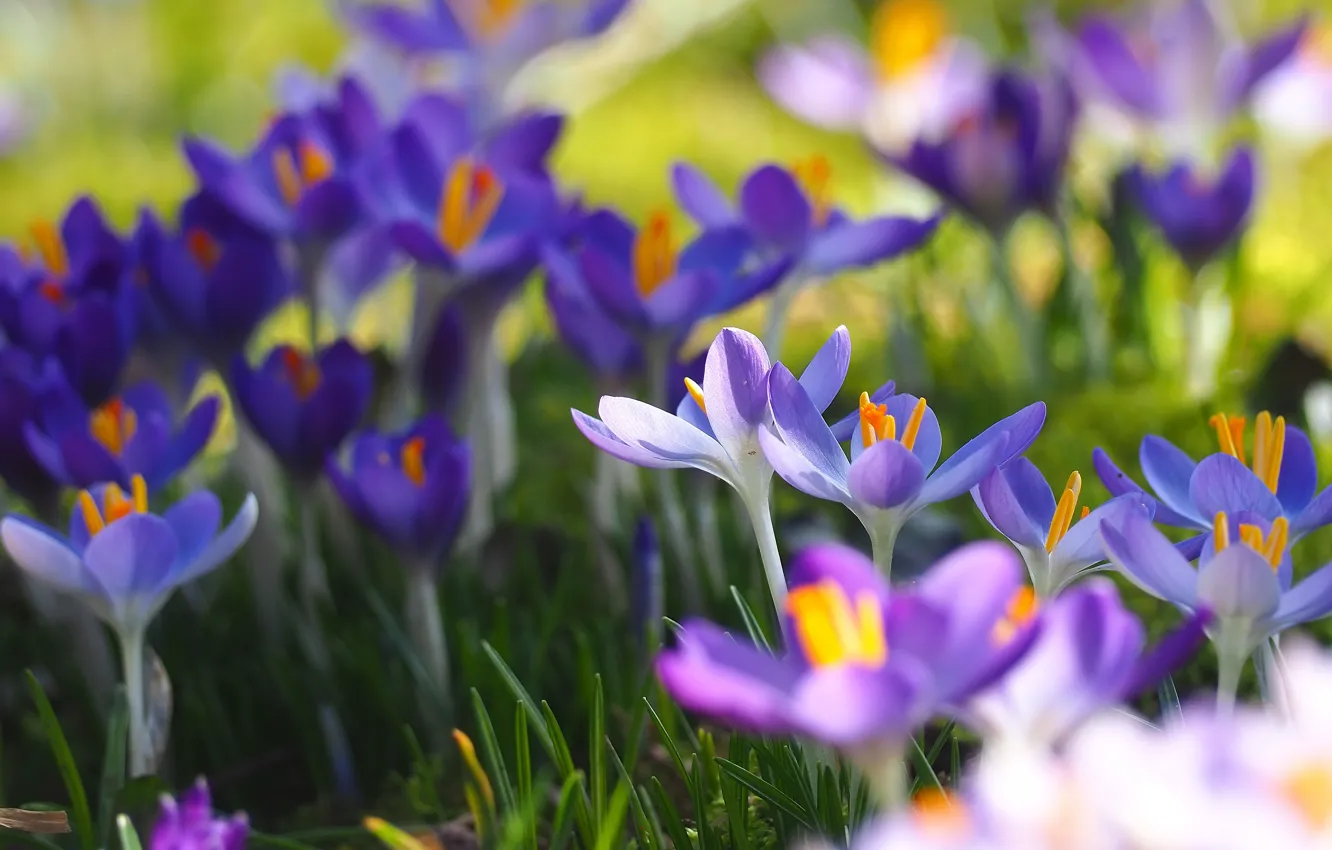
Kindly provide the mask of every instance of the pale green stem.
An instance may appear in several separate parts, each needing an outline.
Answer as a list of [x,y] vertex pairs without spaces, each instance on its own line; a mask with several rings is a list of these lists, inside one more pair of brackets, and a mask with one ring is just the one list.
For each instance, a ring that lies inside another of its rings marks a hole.
[[1222,716],[1228,716],[1232,714],[1236,705],[1239,683],[1243,669],[1248,657],[1248,653],[1226,645],[1226,641],[1218,641],[1216,645],[1218,662],[1217,713]]
[[1023,353],[1025,372],[1024,378],[1030,386],[1039,386],[1043,384],[1046,368],[1044,357],[1043,331],[1040,318],[1022,296],[1011,270],[1006,252],[1007,234],[995,234],[991,240],[991,262],[992,272],[1008,302],[1018,332],[1019,344]]
[[1107,324],[1097,302],[1094,282],[1091,276],[1078,264],[1067,219],[1061,215],[1055,222],[1070,282],[1078,309],[1084,348],[1087,358],[1088,377],[1097,380],[1105,378],[1108,373],[1109,349]]
[[296,248],[297,266],[297,283],[307,300],[308,311],[307,324],[307,332],[311,351],[317,351],[319,346],[319,326],[321,303],[319,288],[320,284],[319,276],[323,266],[326,250],[322,245],[308,244]]
[[494,342],[494,319],[474,321],[469,316],[465,330],[467,339],[466,360],[466,434],[473,459],[470,501],[462,537],[466,548],[481,548],[494,530],[494,503],[497,481],[495,476],[493,433],[489,395],[493,388],[486,385],[492,368],[488,362]]
[[1210,365],[1205,343],[1205,314],[1203,303],[1206,286],[1203,276],[1204,268],[1191,269],[1191,278],[1186,291],[1186,296],[1181,305],[1183,329],[1183,363],[1186,389],[1190,398],[1198,399],[1208,395],[1216,376],[1207,374]]
[[793,272],[772,292],[768,304],[762,340],[765,348],[773,361],[780,359],[782,347],[788,323],[790,310],[796,296],[807,280],[800,272]]
[[122,657],[123,672],[126,690],[129,721],[129,776],[133,778],[153,774],[155,767],[145,712],[144,649],[145,631],[143,626],[135,626],[118,633]]
[[761,497],[752,500],[747,496],[744,501],[756,536],[763,568],[778,617],[782,617],[786,610],[787,587],[769,504],[766,486]]
[[[688,523],[678,490],[674,470],[660,469],[655,471],[659,499],[665,526],[664,541],[680,571],[687,602],[691,608],[697,608],[701,601],[701,596]],[[669,341],[649,340],[644,343],[649,397],[653,405],[662,409],[666,408],[667,384],[671,363]]]
[[910,790],[909,774],[904,748],[897,746],[885,746],[879,745],[869,749],[854,760],[868,784],[872,795],[883,813],[890,814],[905,808],[909,804]]
[[302,549],[301,553],[300,586],[302,599],[313,622],[318,620],[315,615],[316,604],[319,599],[327,599],[330,595],[326,569],[319,550],[318,497],[313,487],[298,489],[300,501],[301,537]]
[[864,523],[870,536],[873,559],[876,566],[885,579],[891,580],[893,558],[896,541],[901,529],[901,523],[895,520],[890,522],[883,521]]
[[719,530],[717,500],[720,481],[713,476],[703,473],[691,473],[697,482],[695,490],[695,514],[703,565],[710,591],[714,593],[721,592],[725,586],[725,559]]
[[415,651],[424,668],[441,705],[448,706],[451,700],[449,664],[446,638],[442,618],[435,574],[428,564],[414,565],[409,571],[405,613],[409,634]]

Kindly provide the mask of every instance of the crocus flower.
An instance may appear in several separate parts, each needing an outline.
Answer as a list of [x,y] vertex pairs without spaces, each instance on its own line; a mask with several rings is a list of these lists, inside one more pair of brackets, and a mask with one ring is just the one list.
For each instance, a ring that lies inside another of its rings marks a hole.
[[[1216,512],[1254,511],[1270,522],[1284,516],[1288,523],[1290,544],[1332,521],[1332,487],[1317,492],[1317,465],[1312,445],[1303,430],[1263,411],[1255,419],[1255,433],[1251,457],[1245,448],[1245,417],[1215,414],[1209,422],[1216,430],[1221,451],[1198,462],[1168,441],[1152,434],[1142,439],[1139,460],[1155,501],[1155,519],[1165,525],[1208,531]],[[1112,494],[1144,493],[1143,489],[1114,464],[1105,452],[1098,448],[1093,453],[1093,464],[1101,480]],[[1198,537],[1186,552],[1195,556],[1202,537]]]
[[159,491],[202,451],[213,433],[221,401],[213,395],[194,405],[177,428],[169,401],[161,389],[149,381],[132,386],[99,407],[90,410],[69,393],[53,393],[43,405],[39,416],[25,428],[25,438],[32,454],[52,478],[66,486],[84,488],[110,481],[128,489],[133,476],[142,475],[151,494]]
[[40,515],[49,516],[57,504],[59,485],[32,453],[26,441],[25,432],[30,423],[37,417],[47,397],[54,393],[67,391],[63,375],[53,359],[40,360],[13,346],[0,349],[0,477],[8,488],[29,502]]
[[1252,152],[1244,147],[1234,152],[1222,170],[1214,176],[1203,176],[1194,166],[1179,162],[1162,174],[1153,175],[1138,166],[1131,174],[1130,179],[1144,213],[1160,230],[1166,240],[1188,266],[1196,272],[1237,236],[1248,218],[1254,198],[1255,164]]
[[1099,533],[1102,521],[1116,525],[1128,511],[1142,511],[1151,517],[1154,505],[1143,494],[1127,493],[1112,499],[1094,510],[1085,506],[1075,522],[1082,481],[1080,474],[1073,471],[1057,503],[1051,489],[1035,465],[1024,457],[1018,457],[989,473],[972,493],[985,519],[1017,547],[1027,565],[1034,587],[1041,598],[1052,597],[1084,574],[1098,568],[1106,560]]
[[369,432],[358,436],[351,445],[349,470],[331,459],[327,467],[328,477],[353,515],[396,550],[433,570],[454,541],[467,502],[471,464],[466,446],[455,438],[443,418],[432,414],[400,434]]
[[1003,676],[1024,653],[1037,631],[1029,625],[1035,613],[1034,596],[1022,583],[1022,569],[1009,548],[984,541],[961,548],[931,568],[909,591],[894,591],[867,558],[850,548],[830,543],[807,548],[795,559],[790,570],[791,588],[783,613],[791,643],[776,657],[755,646],[743,644],[711,623],[694,620],[685,622],[676,648],[660,654],[655,669],[667,692],[684,707],[759,734],[798,735],[839,748],[884,792],[885,775],[915,729],[946,707],[959,705]]
[[1072,92],[1063,78],[1030,76],[1012,70],[994,73],[983,100],[936,141],[921,137],[902,153],[884,152],[887,160],[934,191],[946,201],[991,232],[1002,235],[1024,211],[1053,212],[1057,201],[1077,111]]
[[1289,61],[1281,64],[1255,88],[1253,112],[1261,129],[1272,137],[1299,147],[1311,147],[1327,140],[1332,134],[1332,54],[1329,50],[1332,31],[1325,22],[1308,27],[1304,33],[1299,46]]
[[1138,18],[1119,22],[1096,13],[1086,17],[1072,36],[1051,30],[1046,52],[1054,57],[1085,98],[1110,106],[1150,129],[1172,155],[1202,157],[1234,114],[1245,107],[1258,84],[1292,56],[1306,27],[1303,19],[1278,30],[1249,47],[1229,29],[1210,0],[1175,0],[1167,3],[1144,4]]
[[[863,524],[873,540],[875,559],[889,573],[894,542],[904,523],[924,507],[967,493],[995,468],[1024,452],[1036,438],[1045,419],[1045,405],[1038,402],[999,421],[964,445],[936,469],[943,442],[936,416],[924,399],[907,394],[894,394],[890,384],[874,394],[862,393],[859,410],[831,427],[824,422],[822,410],[828,403],[816,398],[779,363],[767,377],[773,427],[759,429],[758,441],[773,467],[786,482],[809,495],[845,504]],[[850,440],[850,461],[839,443]]]
[[304,481],[314,480],[332,454],[360,422],[368,407],[373,391],[373,371],[369,362],[351,343],[341,339],[311,356],[287,345],[275,347],[256,370],[252,368],[239,355],[232,364],[231,381],[237,404],[253,428],[291,474]]
[[1099,576],[1076,586],[1044,606],[1039,614],[1043,629],[1028,654],[996,684],[968,702],[967,715],[988,737],[1017,736],[1027,741],[1047,745],[1058,743],[1094,713],[1117,705],[1149,687],[1189,659],[1205,639],[1203,628],[1209,614],[1199,612],[1150,651],[1146,651],[1144,629],[1136,616],[1124,608],[1114,584]]
[[0,300],[0,323],[10,341],[38,356],[56,355],[70,383],[89,404],[100,404],[112,394],[127,360],[135,337],[135,301],[124,284],[125,246],[107,224],[96,204],[86,196],[73,202],[58,229],[48,221],[32,225],[32,237],[37,249],[36,261],[17,272],[8,262],[8,290]]
[[562,341],[595,376],[611,384],[626,383],[643,367],[642,350],[638,340],[607,313],[588,289],[576,264],[565,252],[547,246],[542,253],[542,265],[546,272],[546,301],[555,327]]
[[1143,514],[1131,511],[1117,527],[1102,525],[1103,543],[1112,562],[1124,576],[1150,594],[1192,613],[1206,608],[1214,614],[1207,630],[1220,658],[1222,699],[1233,700],[1240,671],[1252,652],[1269,637],[1295,625],[1320,619],[1332,611],[1332,563],[1294,585],[1287,546],[1290,523],[1282,516],[1271,522],[1252,512],[1217,513],[1213,533],[1205,538],[1196,569]]
[[[748,510],[759,540],[770,590],[779,607],[786,589],[773,537],[769,504],[772,468],[758,444],[761,427],[767,418],[767,375],[770,367],[767,353],[758,338],[742,330],[727,327],[720,332],[708,350],[702,386],[687,380],[689,391],[673,414],[635,399],[603,396],[598,409],[600,420],[572,409],[574,423],[595,446],[615,457],[636,465],[656,469],[697,468],[727,482],[739,493]],[[821,409],[830,404],[849,367],[850,348],[848,330],[840,326],[815,356],[801,378]]]
[[840,35],[821,34],[803,45],[779,45],[761,59],[757,74],[767,93],[786,110],[808,122],[828,129],[861,131],[879,150],[899,152],[918,139],[937,141],[984,99],[988,69],[983,50],[972,42],[951,36],[944,6],[933,0],[884,0],[877,5],[870,27],[869,49]]
[[178,801],[167,794],[162,797],[160,815],[154,826],[149,845],[150,850],[243,850],[249,830],[248,821],[243,813],[221,818],[214,815],[209,787],[202,776]]
[[[258,324],[292,293],[292,281],[283,266],[275,240],[239,220],[210,194],[196,193],[181,206],[177,234],[158,233],[145,250],[149,284],[158,305],[193,349],[215,364],[223,364],[244,347]],[[152,219],[147,216],[141,226],[153,228]]]

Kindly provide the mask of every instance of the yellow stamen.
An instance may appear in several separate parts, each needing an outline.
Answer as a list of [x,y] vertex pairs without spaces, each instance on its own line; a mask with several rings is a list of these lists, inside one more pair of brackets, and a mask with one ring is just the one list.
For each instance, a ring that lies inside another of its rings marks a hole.
[[701,410],[706,414],[706,406],[702,388],[691,378],[685,377],[684,382],[687,390],[689,394]]
[[[1286,425],[1284,417],[1277,417],[1274,421],[1269,412],[1263,411],[1255,418],[1255,431],[1252,470],[1273,494],[1277,491],[1284,448]],[[1216,430],[1221,451],[1234,457],[1247,465],[1244,449],[1245,418],[1218,413],[1209,419],[1209,425]]]
[[64,277],[68,272],[68,259],[61,233],[51,221],[34,221],[30,226],[30,231],[38,252],[46,271],[57,277]]
[[[1289,520],[1282,516],[1273,521],[1271,529],[1265,537],[1260,526],[1243,522],[1238,529],[1240,542],[1250,547],[1259,554],[1275,569],[1280,567],[1289,539]],[[1214,519],[1214,548],[1218,554],[1231,544],[1228,520],[1224,512],[1218,512]]]
[[202,270],[206,272],[212,271],[220,259],[221,255],[221,247],[217,240],[204,230],[196,227],[189,230],[186,235],[186,246],[188,251]]
[[309,140],[302,140],[295,147],[295,153],[290,147],[282,147],[272,152],[272,165],[279,192],[287,206],[295,206],[307,190],[331,176],[334,169],[333,161],[323,149]]
[[476,24],[479,34],[482,39],[490,40],[503,33],[511,23],[519,10],[523,7],[525,0],[480,0]]
[[453,164],[446,178],[437,215],[437,235],[441,242],[455,253],[461,252],[474,244],[482,235],[497,211],[504,194],[503,184],[491,168],[468,157],[461,157]]
[[1230,545],[1230,531],[1227,517],[1225,512],[1217,512],[1214,517],[1213,531],[1214,541],[1214,552],[1219,553]]
[[960,803],[946,790],[929,787],[919,792],[911,799],[911,816],[920,830],[938,838],[959,837],[965,835],[970,826],[970,820],[965,806]]
[[858,594],[853,603],[843,588],[830,578],[817,584],[801,586],[792,591],[787,599],[787,609],[794,622],[796,634],[811,665],[818,667],[842,664],[855,664],[876,667],[886,663],[888,650],[879,600],[869,590]]
[[636,287],[641,296],[648,297],[675,274],[677,257],[670,218],[664,210],[657,210],[650,215],[647,223],[637,235],[633,248],[633,270]]
[[927,406],[926,399],[922,397],[916,402],[901,441],[905,448],[912,450],[920,429]]
[[1266,470],[1271,449],[1270,443],[1272,435],[1272,419],[1268,411],[1261,411],[1255,419],[1255,429],[1253,470]]
[[1324,830],[1332,821],[1332,772],[1327,765],[1317,764],[1304,767],[1291,774],[1280,786],[1285,797],[1304,818],[1309,826],[1318,831]]
[[272,163],[275,179],[280,193],[285,203],[289,206],[294,206],[299,202],[302,192],[302,185],[300,175],[292,154],[290,150],[284,147],[274,151],[272,155]]
[[1272,427],[1269,442],[1268,455],[1264,471],[1259,473],[1269,489],[1275,494],[1278,488],[1280,471],[1284,453],[1284,447],[1286,432],[1286,425],[1284,417],[1277,417]]
[[1279,517],[1274,522],[1271,530],[1267,538],[1266,544],[1260,551],[1275,571],[1280,567],[1289,538],[1289,521],[1284,517]]
[[1239,454],[1235,446],[1233,436],[1228,417],[1224,414],[1216,414],[1209,419],[1209,424],[1216,430],[1221,451],[1226,454],[1238,458]]
[[1005,613],[995,625],[992,631],[992,638],[995,643],[1002,645],[1012,640],[1021,628],[1031,622],[1038,612],[1039,601],[1034,589],[1029,586],[1023,586],[1016,591],[1008,604]]
[[874,14],[871,26],[871,51],[880,76],[884,80],[900,79],[918,68],[938,52],[948,33],[949,25],[944,7],[934,0],[886,0],[881,2]]
[[416,436],[404,442],[400,454],[400,466],[405,475],[417,486],[423,486],[425,479],[424,457],[425,443],[424,437]]
[[136,475],[131,478],[131,491],[128,499],[116,483],[107,484],[103,496],[103,505],[100,511],[95,499],[88,490],[79,492],[76,509],[81,512],[90,536],[94,536],[102,531],[110,524],[134,513],[144,514],[148,512],[148,496],[146,483],[141,475]]
[[825,224],[831,211],[830,193],[831,173],[831,166],[826,156],[818,154],[795,163],[792,169],[792,173],[807,195],[811,207],[813,221],[816,226]]
[[1080,515],[1079,520],[1084,519],[1090,514],[1091,510],[1090,506],[1082,506]]
[[137,417],[133,409],[126,407],[119,398],[114,398],[89,414],[89,430],[94,439],[114,455],[120,456],[137,431]]
[[105,523],[93,497],[88,491],[84,490],[79,493],[77,500],[79,508],[82,512],[85,524],[91,536],[95,536],[105,528]]
[[1079,498],[1082,484],[1082,480],[1079,472],[1074,471],[1070,476],[1058,503],[1047,534],[1046,547],[1047,553],[1052,553],[1071,527]]
[[297,147],[297,157],[304,189],[308,189],[318,183],[329,178],[334,170],[334,163],[329,154],[316,144],[308,140],[304,140]]

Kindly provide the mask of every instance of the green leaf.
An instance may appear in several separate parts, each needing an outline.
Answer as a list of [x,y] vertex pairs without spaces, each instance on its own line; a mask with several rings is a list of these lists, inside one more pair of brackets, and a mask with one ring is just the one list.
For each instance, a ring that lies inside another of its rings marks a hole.
[[629,787],[625,784],[618,784],[611,796],[605,816],[599,823],[599,834],[595,850],[611,850],[618,845],[623,833],[623,823],[627,808],[629,795]]
[[772,646],[760,622],[750,606],[736,586],[732,585],[730,591],[733,599],[739,611],[748,633],[753,642],[771,653]]
[[943,786],[934,770],[932,765],[922,748],[918,739],[912,735],[908,756],[915,770],[916,779],[913,785],[913,791],[922,786],[942,791]]
[[817,826],[807,812],[789,796],[771,783],[747,769],[727,759],[718,758],[717,763],[721,771],[747,788],[752,792],[786,813],[810,830],[816,830]]
[[[728,819],[730,839],[734,850],[749,850],[750,843],[749,828],[749,812],[748,789],[727,774],[723,774],[713,759],[718,774],[723,803]],[[731,740],[728,752],[733,761],[739,764],[748,763],[749,746],[747,740],[741,736],[736,736]]]
[[654,802],[654,806],[661,816],[664,828],[675,850],[694,850],[695,844],[691,839],[684,823],[675,807],[658,778],[654,776],[650,780],[650,791]]
[[552,838],[549,850],[562,850],[571,838],[574,827],[574,819],[570,817],[570,811],[574,805],[574,801],[582,796],[583,773],[576,771],[565,778],[559,797],[552,826]]
[[517,779],[517,787],[516,791],[520,808],[532,813],[527,822],[528,828],[525,837],[525,845],[528,850],[537,850],[538,845],[537,832],[536,799],[533,795],[532,765],[528,733],[528,716],[519,704],[514,714],[515,722],[515,755]]
[[822,833],[840,840],[846,836],[846,826],[841,785],[838,775],[830,765],[824,764],[819,770],[818,791],[820,824]]
[[649,714],[661,737],[663,743],[670,755],[680,777],[689,783],[689,772],[679,749],[655,709],[644,699]]
[[[561,776],[567,777],[577,773],[566,739],[558,722],[548,704],[542,700],[540,707],[545,727],[552,743],[553,757]],[[573,803],[573,812],[585,845],[593,845],[595,838],[594,829],[595,825],[589,811],[590,803],[585,786],[580,782],[578,794]]]
[[40,721],[70,799],[73,828],[77,834],[83,850],[95,850],[97,839],[87,796],[69,745],[50,702],[36,677],[30,671],[25,671],[29,691],[38,711]]
[[109,840],[110,832],[116,820],[116,799],[126,780],[126,755],[129,724],[127,695],[124,686],[120,685],[116,689],[107,726],[107,736],[99,792],[99,833],[101,845],[105,846]]
[[404,734],[412,756],[413,774],[410,781],[414,786],[416,792],[413,797],[421,810],[420,814],[427,816],[436,822],[442,822],[445,818],[445,812],[435,784],[434,766],[425,754],[413,729],[409,726],[404,726]]
[[122,850],[142,850],[140,839],[128,815],[121,814],[116,817],[115,821],[120,843]]
[[602,680],[600,674],[595,674],[593,678],[593,704],[590,721],[589,756],[589,782],[591,789],[593,819],[598,823],[602,822],[606,816],[607,781],[605,763],[605,752],[603,742],[605,738],[605,700]]
[[536,702],[517,677],[491,645],[485,641],[481,641],[481,647],[495,668],[534,723],[536,734],[543,748],[552,758],[556,757],[554,744],[546,727],[543,715]]
[[516,794],[509,778],[508,772],[492,722],[479,691],[473,687],[471,693],[474,711],[480,731],[481,742],[484,749],[501,807],[501,811],[507,816],[517,811]]
[[632,786],[632,778],[618,754],[609,738],[606,738],[605,745],[623,784],[631,788],[629,799],[633,812],[639,836],[649,850],[660,850],[665,847],[662,837],[656,825],[649,817],[638,790]]

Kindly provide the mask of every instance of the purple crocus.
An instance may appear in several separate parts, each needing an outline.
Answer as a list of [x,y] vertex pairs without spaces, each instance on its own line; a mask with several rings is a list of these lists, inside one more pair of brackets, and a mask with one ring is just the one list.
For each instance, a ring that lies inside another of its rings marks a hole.
[[1013,737],[1042,746],[1058,743],[1099,709],[1116,706],[1152,685],[1191,658],[1205,639],[1204,628],[1209,615],[1205,611],[1192,615],[1184,624],[1147,652],[1144,628],[1136,616],[1123,606],[1114,583],[1099,577],[1086,581],[1043,606],[1038,614],[1043,629],[1029,652],[998,682],[969,701],[965,712],[971,722],[989,737]]
[[1129,173],[1130,183],[1146,216],[1159,228],[1168,243],[1195,273],[1237,237],[1250,214],[1255,193],[1255,163],[1252,151],[1240,147],[1230,157],[1219,173],[1209,176],[1201,174],[1198,168],[1181,161],[1162,174],[1151,174],[1139,165]]
[[1085,99],[1109,106],[1151,129],[1171,154],[1203,157],[1234,114],[1246,107],[1257,85],[1292,56],[1307,25],[1303,19],[1278,30],[1249,47],[1221,19],[1220,9],[1209,0],[1175,0],[1171,2],[1144,4],[1137,17],[1120,22],[1099,14],[1087,15],[1073,34],[1065,34],[1053,27],[1047,28],[1046,54],[1054,58]]
[[741,642],[711,623],[695,620],[684,622],[677,647],[659,655],[655,669],[664,687],[680,705],[754,733],[803,736],[838,748],[864,771],[872,783],[886,784],[911,733],[936,713],[960,705],[1001,678],[1019,660],[1036,635],[1034,595],[1022,583],[1022,568],[1009,548],[984,541],[963,547],[936,564],[908,591],[895,591],[867,558],[852,549],[836,544],[815,545],[798,554],[790,569],[791,591],[782,613],[790,643],[778,657]]
[[341,339],[311,356],[288,345],[275,347],[257,369],[251,368],[240,355],[232,362],[231,381],[237,405],[258,434],[292,475],[307,482],[316,478],[331,455],[360,422],[369,405],[373,389],[373,370],[368,360],[350,343]]
[[1208,609],[1214,616],[1207,629],[1219,657],[1222,700],[1233,700],[1240,672],[1251,653],[1267,638],[1293,626],[1323,618],[1332,612],[1332,564],[1326,565],[1295,585],[1288,549],[1289,522],[1282,516],[1271,522],[1253,512],[1216,513],[1213,532],[1205,536],[1196,569],[1143,513],[1131,512],[1117,526],[1102,525],[1103,543],[1113,564],[1128,579],[1152,595],[1190,612]]
[[1075,519],[1082,482],[1080,474],[1073,471],[1057,502],[1051,488],[1034,464],[1024,457],[1018,457],[989,473],[972,492],[977,505],[988,522],[1015,545],[1026,564],[1038,596],[1043,599],[1051,598],[1082,576],[1100,567],[1106,559],[1099,533],[1103,521],[1116,526],[1127,512],[1140,511],[1151,517],[1154,505],[1144,494],[1125,493],[1094,509],[1084,506],[1080,516]]
[[[1217,432],[1220,450],[1199,462],[1160,436],[1148,435],[1140,445],[1139,460],[1155,504],[1155,520],[1166,525],[1208,532],[1216,512],[1254,511],[1270,522],[1284,516],[1288,524],[1291,545],[1313,531],[1332,522],[1332,486],[1317,492],[1317,465],[1312,443],[1302,430],[1264,411],[1255,417],[1252,453],[1246,448],[1246,418],[1217,413],[1209,422]],[[1117,466],[1101,448],[1094,450],[1093,463],[1099,477],[1112,494],[1146,494],[1142,488]],[[1196,555],[1203,538],[1197,536],[1184,551],[1191,556]]]
[[[894,394],[890,383],[874,394],[862,393],[858,410],[830,427],[821,414],[838,388],[824,388],[828,395],[817,398],[780,363],[767,376],[772,427],[759,429],[758,440],[768,461],[786,482],[809,495],[844,504],[857,516],[872,538],[875,561],[890,575],[893,548],[898,534],[907,520],[926,506],[960,496],[975,487],[992,470],[1024,452],[1037,437],[1045,417],[1045,404],[1037,402],[995,423],[966,444],[936,468],[943,443],[937,418],[924,399],[907,394]],[[850,461],[839,443],[850,441]]]
[[220,818],[214,815],[210,791],[205,778],[201,778],[177,800],[168,795],[163,795],[159,817],[153,828],[148,850],[243,850],[249,830],[247,817],[242,813]]
[[1054,212],[1078,110],[1071,90],[1063,78],[1032,76],[1008,69],[992,75],[985,97],[937,140],[918,139],[903,153],[885,152],[885,159],[938,193],[942,198],[994,234],[1002,234],[1026,211]]
[[333,459],[327,465],[328,477],[353,515],[397,551],[416,560],[433,571],[438,568],[438,561],[453,543],[467,503],[471,462],[466,445],[457,440],[442,417],[433,414],[398,434],[365,433],[354,439],[350,451],[350,467],[346,470]]
[[135,336],[135,299],[124,283],[126,253],[124,244],[111,229],[93,200],[83,197],[72,203],[58,229],[50,222],[35,222],[31,232],[38,251],[33,263],[15,264],[12,252],[4,263],[6,290],[0,297],[0,324],[10,341],[40,357],[53,353],[60,362],[68,380],[88,404],[100,404],[113,393],[127,361]]
[[58,505],[59,485],[32,453],[26,441],[25,432],[29,425],[38,415],[47,397],[52,394],[67,391],[63,375],[54,359],[38,359],[22,349],[10,346],[0,349],[0,477],[8,488],[29,502],[39,515],[50,516]]
[[561,339],[597,378],[611,385],[626,383],[644,367],[642,349],[637,339],[610,316],[588,289],[573,259],[565,252],[548,246],[542,253],[542,265],[546,273],[545,296],[552,320]]
[[24,436],[32,454],[52,478],[66,486],[84,488],[111,481],[127,489],[134,475],[142,475],[151,494],[160,490],[201,452],[212,435],[221,404],[218,396],[210,396],[194,406],[176,428],[172,409],[163,390],[149,381],[134,385],[97,408],[89,410],[73,393],[53,393],[47,398],[38,417],[26,427]]

